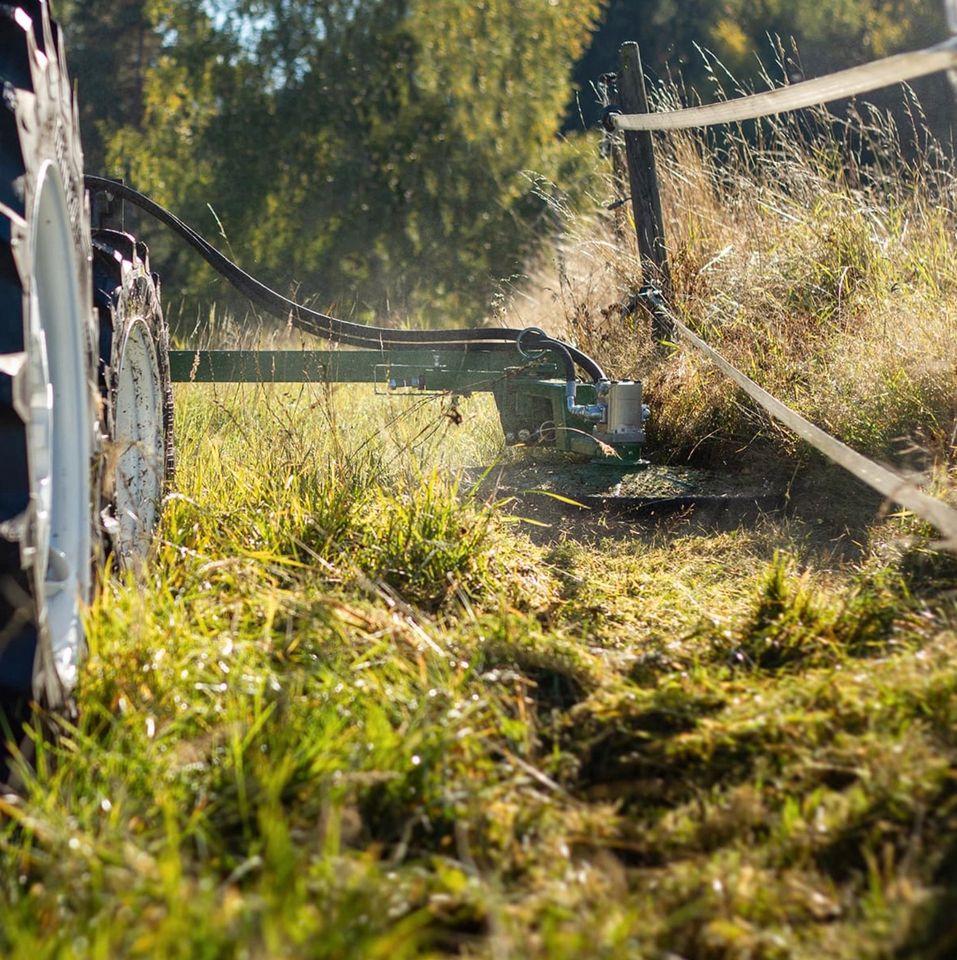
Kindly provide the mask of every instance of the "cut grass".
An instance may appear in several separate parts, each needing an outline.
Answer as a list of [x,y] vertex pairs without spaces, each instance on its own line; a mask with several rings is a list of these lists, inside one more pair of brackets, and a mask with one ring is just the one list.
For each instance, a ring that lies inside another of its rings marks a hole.
[[470,404],[475,430],[454,428],[435,406],[407,412],[357,402],[351,392],[185,388],[179,392],[180,490],[169,500],[154,561],[142,579],[107,580],[88,621],[93,654],[81,682],[79,723],[42,748],[25,797],[4,799],[0,838],[0,942],[5,956],[600,957],[780,957],[945,956],[953,863],[957,701],[957,620],[947,565],[920,551],[885,547],[896,520],[874,530],[874,547],[842,551],[797,519],[713,532],[684,523],[588,545],[561,539],[535,547],[506,513],[470,499],[448,472],[451,463],[494,456],[494,446],[474,446],[491,411]]

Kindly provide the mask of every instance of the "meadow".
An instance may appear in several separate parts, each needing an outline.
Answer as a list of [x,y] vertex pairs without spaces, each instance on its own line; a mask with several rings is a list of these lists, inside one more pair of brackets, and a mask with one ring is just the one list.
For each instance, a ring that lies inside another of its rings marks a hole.
[[[638,267],[608,214],[574,218],[503,309],[515,326],[536,322],[569,333],[622,376],[642,375],[654,413],[648,456],[658,462],[767,472],[788,485],[789,510],[712,519],[685,512],[658,523],[591,517],[533,523],[525,502],[486,496],[459,469],[509,461],[491,403],[471,398],[454,417],[444,402],[373,398],[358,388],[182,386],[176,391],[178,470],[153,553],[143,571],[105,576],[87,622],[92,651],[79,689],[79,719],[39,749],[23,795],[0,798],[0,947],[6,957],[647,958],[733,960],[836,957],[948,958],[957,950],[957,559],[933,548],[933,532],[806,453],[683,348],[651,341],[648,319],[630,302]],[[952,502],[957,423],[955,182],[941,154],[905,159],[891,129],[870,118],[861,126],[883,144],[882,162],[856,170],[820,125],[781,138],[675,139],[662,146],[676,311],[770,390],[860,450],[898,465]]]

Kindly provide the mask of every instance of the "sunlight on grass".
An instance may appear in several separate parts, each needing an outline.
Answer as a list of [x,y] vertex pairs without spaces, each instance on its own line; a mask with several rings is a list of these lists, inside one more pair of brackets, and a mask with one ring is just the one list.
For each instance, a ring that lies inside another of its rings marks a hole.
[[589,546],[554,535],[550,545],[534,546],[501,511],[471,497],[450,468],[497,452],[491,409],[469,407],[465,431],[443,420],[441,405],[405,408],[347,391],[183,387],[178,397],[179,489],[169,497],[152,565],[142,578],[107,579],[89,620],[92,655],[80,691],[80,719],[53,745],[43,742],[25,797],[2,799],[2,945],[8,956],[575,957],[645,956],[661,950],[714,957],[830,955],[854,957],[905,925],[931,878],[916,849],[947,819],[957,682],[952,604],[939,593],[947,575],[916,553],[840,562],[800,521],[765,521],[750,530],[651,530]]
[[[521,524],[521,503],[487,503],[461,471],[508,460],[492,401],[382,398],[361,387],[182,385],[176,394],[179,467],[150,562],[139,576],[107,574],[87,621],[92,656],[82,675],[78,719],[39,744],[24,796],[0,797],[0,949],[6,958],[70,957],[539,958],[701,957],[710,960],[950,956],[957,856],[954,775],[957,764],[957,564],[931,548],[912,517],[857,509],[862,492],[822,470],[792,482],[790,513],[715,522],[680,514],[657,525],[608,520]],[[955,353],[953,179],[935,166],[924,180],[892,150],[879,170],[842,169],[826,139],[786,130],[788,150],[678,137],[663,154],[678,310],[762,383],[858,448],[935,473],[942,496],[953,496],[953,371],[945,364]],[[651,343],[647,320],[627,304],[637,276],[634,257],[614,246],[609,223],[576,222],[565,232],[557,276],[543,264],[527,297],[511,306],[520,323],[562,324],[620,375],[646,375],[654,403],[654,459],[729,460],[784,475],[807,458],[690,355]],[[282,336],[246,330],[247,346],[287,345]],[[232,320],[219,317],[211,341],[237,337]]]

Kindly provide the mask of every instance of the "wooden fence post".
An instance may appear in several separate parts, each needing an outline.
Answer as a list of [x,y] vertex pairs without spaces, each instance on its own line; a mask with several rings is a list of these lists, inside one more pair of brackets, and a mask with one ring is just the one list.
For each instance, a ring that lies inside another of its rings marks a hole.
[[[644,282],[657,284],[667,302],[671,297],[672,289],[652,134],[646,131],[625,131],[624,135],[634,217]],[[625,114],[648,113],[648,103],[638,43],[628,41],[620,47],[620,67],[618,82],[621,106]]]

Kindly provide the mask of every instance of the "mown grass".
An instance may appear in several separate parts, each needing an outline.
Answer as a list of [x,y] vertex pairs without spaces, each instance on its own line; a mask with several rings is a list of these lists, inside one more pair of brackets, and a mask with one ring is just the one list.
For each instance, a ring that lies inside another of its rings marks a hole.
[[865,544],[838,546],[799,518],[713,531],[679,519],[670,529],[609,527],[610,539],[585,545],[560,535],[537,547],[523,534],[517,505],[486,506],[455,480],[453,465],[497,455],[490,409],[472,401],[459,428],[435,405],[406,409],[350,391],[187,388],[178,393],[179,487],[167,503],[155,556],[140,578],[107,578],[88,621],[93,654],[81,681],[79,722],[41,750],[25,796],[0,800],[0,945],[5,956],[658,957],[947,956],[954,856],[957,683],[953,571],[932,554],[893,546],[900,520],[886,518]]

